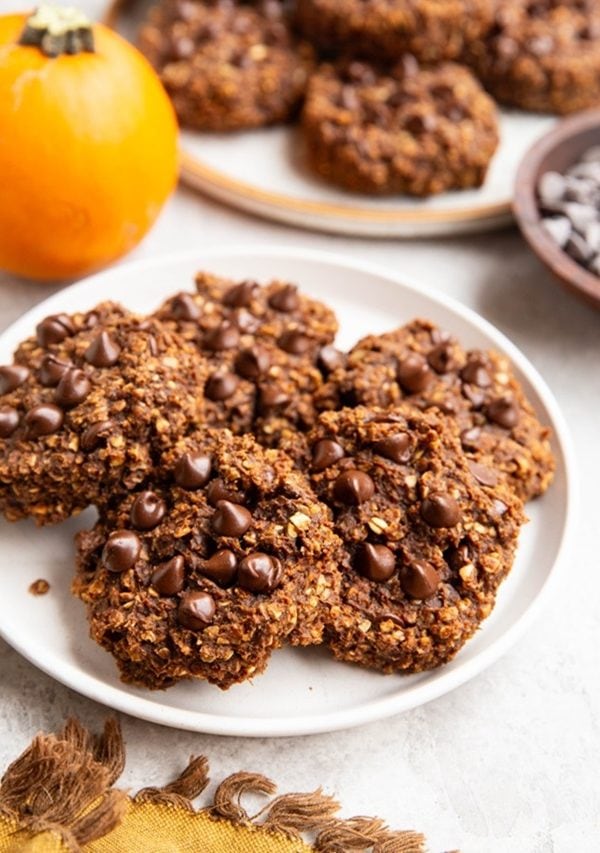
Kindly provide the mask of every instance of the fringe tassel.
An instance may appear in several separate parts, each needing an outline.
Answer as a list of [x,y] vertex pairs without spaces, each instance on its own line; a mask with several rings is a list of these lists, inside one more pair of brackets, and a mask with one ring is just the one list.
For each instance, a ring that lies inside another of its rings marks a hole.
[[346,853],[346,851],[366,851],[372,849],[373,853],[424,853],[425,847],[425,840],[423,835],[410,831],[391,831],[381,819],[368,817],[355,817],[344,820],[333,820],[330,825],[319,833],[315,841],[314,848],[319,853]]
[[[38,734],[30,746],[7,770],[0,781],[0,812],[18,823],[21,828],[36,833],[50,830],[58,833],[70,851],[80,851],[80,844],[105,835],[119,823],[128,805],[126,793],[111,789],[116,768],[122,765],[124,750],[120,728],[116,720],[106,722],[103,734],[97,740],[76,720],[70,719],[57,735]],[[84,819],[79,816],[94,803],[95,807]]]
[[172,782],[162,787],[148,787],[139,791],[134,798],[134,802],[150,802],[181,807],[189,811],[194,811],[192,800],[201,794],[208,784],[209,780],[209,767],[207,759],[203,756],[192,757],[186,769]]
[[[68,850],[77,853],[86,845],[110,833],[122,820],[131,802],[126,794],[113,788],[124,767],[125,753],[120,726],[116,720],[108,719],[100,736],[94,736],[75,719],[70,719],[58,735],[38,734],[28,749],[9,767],[0,781],[0,813],[15,821],[20,829],[36,833],[50,830],[59,834]],[[293,839],[301,839],[303,833],[310,833],[315,839],[313,846],[315,853],[425,853],[425,841],[423,835],[410,831],[392,831],[379,818],[355,817],[344,820],[335,817],[340,808],[336,800],[318,789],[311,793],[293,793],[275,797],[276,785],[263,775],[240,771],[226,778],[216,789],[212,805],[201,809],[216,819],[226,820],[234,824],[260,827],[267,831],[281,833]],[[194,812],[193,800],[205,790],[209,780],[209,766],[205,756],[192,757],[183,772],[174,781],[164,786],[143,788],[134,798],[134,802],[148,802],[179,807]],[[259,812],[250,816],[241,801],[247,793],[272,798]]]
[[263,775],[244,772],[240,772],[227,777],[218,787],[214,796],[214,804],[210,810],[213,814],[235,823],[243,823],[250,822],[250,818],[240,801],[243,794],[249,793],[265,795],[273,795],[276,790],[276,785]]
[[276,785],[263,775],[241,772],[228,777],[219,785],[214,797],[214,805],[208,809],[213,816],[225,819],[233,823],[259,826],[268,831],[281,833],[295,839],[300,839],[303,833],[317,834],[313,846],[315,853],[346,853],[350,851],[380,853],[425,853],[425,840],[423,835],[412,831],[391,831],[381,819],[368,817],[354,817],[346,820],[334,818],[340,807],[334,798],[322,793],[321,788],[310,794],[296,793],[282,795],[274,799],[251,817],[241,803],[242,795],[250,793],[270,796],[275,793]]
[[283,795],[276,798],[266,809],[267,813],[262,825],[272,831],[278,831],[298,839],[301,833],[307,831],[317,831],[326,824],[339,809],[339,804],[332,797],[323,794],[321,789],[317,789],[314,793],[307,794],[295,793]]

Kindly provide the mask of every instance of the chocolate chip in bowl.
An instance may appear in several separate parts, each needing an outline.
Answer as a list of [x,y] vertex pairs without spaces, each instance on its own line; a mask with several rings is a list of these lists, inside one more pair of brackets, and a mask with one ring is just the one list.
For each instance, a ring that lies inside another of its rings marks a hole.
[[600,183],[600,151],[593,152],[600,143],[600,109],[593,109],[573,116],[562,121],[531,148],[523,160],[517,174],[513,207],[515,217],[524,237],[537,256],[566,288],[595,307],[600,309]]

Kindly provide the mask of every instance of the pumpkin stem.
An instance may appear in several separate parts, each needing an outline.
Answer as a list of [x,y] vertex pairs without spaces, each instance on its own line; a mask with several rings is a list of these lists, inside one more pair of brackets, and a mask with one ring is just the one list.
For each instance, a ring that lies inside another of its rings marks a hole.
[[94,52],[94,38],[91,24],[84,14],[73,7],[59,7],[42,4],[29,17],[19,40],[20,45],[38,47],[47,57],[56,57],[62,54],[68,54],[73,55],[82,52]]

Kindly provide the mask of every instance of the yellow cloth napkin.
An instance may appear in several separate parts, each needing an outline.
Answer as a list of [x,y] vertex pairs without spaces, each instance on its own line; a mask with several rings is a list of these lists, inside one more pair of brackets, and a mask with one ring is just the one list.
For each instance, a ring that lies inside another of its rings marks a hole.
[[[371,851],[375,853],[424,853],[424,837],[412,831],[391,831],[379,818],[357,817],[344,820],[337,818],[338,803],[320,790],[310,793],[293,793],[275,797],[275,784],[260,774],[240,772],[228,777],[217,787],[211,803],[197,810],[191,803],[208,785],[208,762],[203,756],[193,758],[179,778],[161,788],[145,788],[133,797],[113,787],[122,772],[125,759],[124,745],[118,721],[110,718],[100,736],[93,735],[75,720],[69,720],[58,734],[38,734],[25,752],[6,770],[0,782],[0,853],[185,853],[345,853],[349,851]],[[245,794],[263,795],[268,802],[256,815],[249,815],[241,802]]]

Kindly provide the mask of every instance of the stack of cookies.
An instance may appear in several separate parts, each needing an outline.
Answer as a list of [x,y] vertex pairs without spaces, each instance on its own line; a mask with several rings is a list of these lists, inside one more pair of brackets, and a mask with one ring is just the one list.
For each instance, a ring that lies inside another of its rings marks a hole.
[[39,524],[57,523],[94,504],[99,512],[96,525],[78,535],[74,593],[85,603],[92,637],[115,657],[124,681],[150,688],[165,688],[185,678],[202,678],[224,689],[264,671],[272,651],[284,645],[327,645],[336,658],[388,673],[413,673],[436,667],[453,657],[492,610],[499,585],[511,569],[526,501],[542,494],[551,482],[554,464],[548,438],[504,357],[493,352],[465,350],[455,338],[426,320],[416,320],[388,334],[367,336],[346,354],[333,346],[338,323],[332,310],[285,282],[234,282],[200,272],[194,292],[175,293],[151,316],[139,316],[114,303],[104,303],[89,312],[48,316],[15,351],[14,363],[0,368],[0,509],[10,521],[31,517]]
[[157,70],[184,126],[206,131],[233,131],[294,120],[299,114],[308,164],[320,177],[352,191],[371,194],[403,193],[420,196],[482,185],[499,140],[496,102],[528,110],[567,113],[600,103],[600,8],[596,0],[295,0],[159,0],[140,32],[140,46]]

